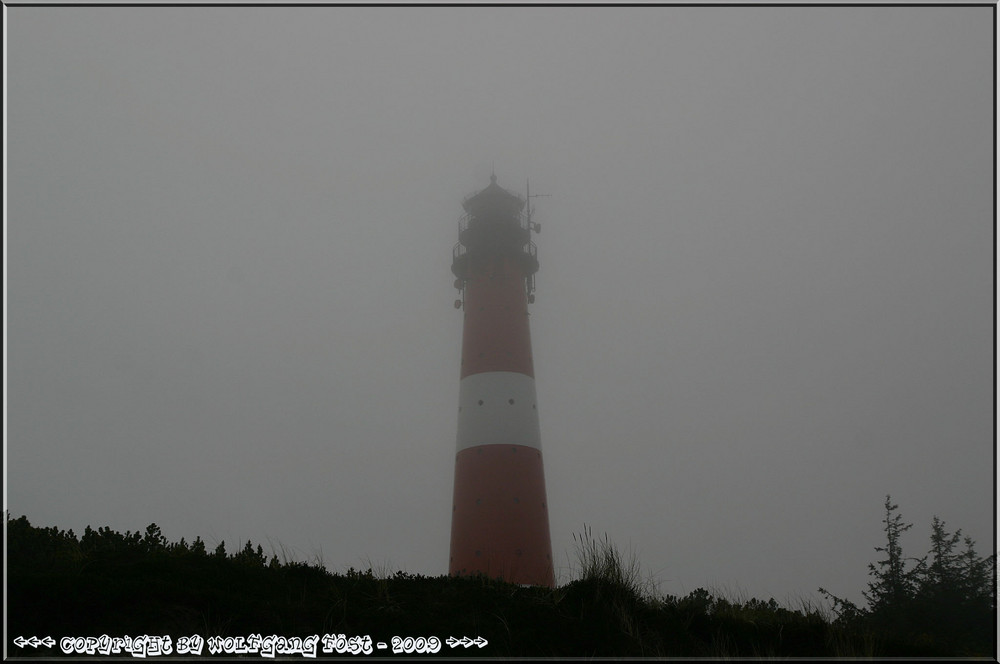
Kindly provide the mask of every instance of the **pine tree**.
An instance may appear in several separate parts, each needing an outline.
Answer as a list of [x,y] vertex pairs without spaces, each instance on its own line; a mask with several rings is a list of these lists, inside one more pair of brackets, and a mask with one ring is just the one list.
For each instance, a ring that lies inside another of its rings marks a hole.
[[147,526],[144,536],[141,541],[143,550],[148,552],[164,550],[167,546],[168,542],[157,524],[152,523]]
[[[911,528],[913,524],[904,524],[901,515],[894,513],[898,508],[887,494],[884,505],[885,509],[884,528],[887,540],[887,547],[875,547],[876,551],[885,553],[887,557],[869,565],[869,575],[875,578],[868,585],[868,591],[863,593],[872,613],[884,615],[899,611],[915,596],[919,577],[923,570],[925,559],[904,559],[900,542],[901,535]],[[912,560],[916,563],[913,568],[906,570],[907,560]]]
[[959,654],[970,654],[986,652],[995,633],[992,616],[995,603],[993,576],[994,555],[983,559],[975,552],[973,539],[965,537],[965,552],[956,551],[961,537],[961,529],[949,534],[942,520],[935,516],[932,525],[930,561],[921,575],[916,598],[910,610],[913,627],[951,652]]
[[960,555],[954,551],[961,537],[961,529],[950,535],[945,529],[945,523],[935,515],[932,522],[931,548],[928,554],[931,559],[920,580],[918,593],[923,600],[945,605],[955,605],[962,602],[966,593],[965,584]]
[[979,557],[974,548],[975,542],[967,535],[964,539],[965,551],[961,554],[958,564],[960,568],[966,596],[970,602],[992,612],[996,610],[996,553],[984,558]]

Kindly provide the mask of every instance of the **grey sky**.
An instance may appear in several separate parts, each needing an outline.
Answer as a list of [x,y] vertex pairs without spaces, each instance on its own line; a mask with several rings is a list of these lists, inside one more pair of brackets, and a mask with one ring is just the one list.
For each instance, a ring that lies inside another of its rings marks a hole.
[[201,537],[234,550],[248,538],[303,561],[320,557],[333,572],[371,564],[437,576],[447,569],[462,327],[449,268],[462,198],[486,186],[494,166],[500,185],[522,195],[529,177],[540,224],[538,289],[531,320],[554,555],[560,581],[571,578],[572,536],[586,525],[636,554],[664,591],[682,595],[702,585],[792,602],[821,586],[858,600],[881,536],[882,501],[889,492],[915,527],[903,540],[904,552],[923,554],[933,514],[976,539],[983,554],[993,545],[994,9],[985,7],[312,8],[7,8],[7,509],[46,527],[140,529],[155,521],[170,539]]

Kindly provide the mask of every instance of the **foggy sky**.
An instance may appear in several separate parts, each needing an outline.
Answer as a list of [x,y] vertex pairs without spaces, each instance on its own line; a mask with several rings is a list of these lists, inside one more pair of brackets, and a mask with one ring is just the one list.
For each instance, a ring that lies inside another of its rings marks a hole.
[[699,587],[793,603],[822,587],[860,602],[881,537],[882,500],[889,493],[912,528],[901,541],[907,556],[926,553],[932,515],[973,537],[985,556],[994,542],[994,8],[982,7],[304,8],[5,8],[7,87],[5,508],[41,526],[138,530],[155,521],[171,541],[198,537],[236,552],[248,538],[281,557],[322,562],[333,572],[372,566],[437,576],[447,572],[462,327],[449,267],[463,198],[486,186],[494,169],[500,185],[522,196],[529,177],[539,223],[537,300],[529,311],[557,580],[573,579],[573,535],[588,526],[634,554],[665,593],[684,594]]

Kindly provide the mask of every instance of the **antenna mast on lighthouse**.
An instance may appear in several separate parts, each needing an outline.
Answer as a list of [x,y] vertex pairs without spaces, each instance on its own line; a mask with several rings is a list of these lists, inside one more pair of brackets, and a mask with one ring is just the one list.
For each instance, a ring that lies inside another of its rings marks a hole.
[[[530,181],[526,178],[526,201],[525,206],[526,226],[528,230],[540,234],[540,224],[531,222],[531,217],[533,210],[531,203],[531,198],[536,197],[547,197],[551,195],[547,194],[537,194],[533,196],[530,193]],[[534,293],[535,287],[535,281],[533,273],[527,278],[526,283],[528,302],[533,304],[535,299]]]

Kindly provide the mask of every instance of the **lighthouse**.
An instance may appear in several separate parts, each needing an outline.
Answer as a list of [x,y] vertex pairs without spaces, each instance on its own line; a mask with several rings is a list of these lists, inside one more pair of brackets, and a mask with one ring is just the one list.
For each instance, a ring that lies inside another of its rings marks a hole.
[[536,247],[530,236],[539,226],[532,223],[526,200],[500,187],[494,174],[488,187],[462,201],[465,214],[459,222],[459,240],[453,250],[452,268],[461,297],[455,303],[464,315],[449,571],[451,575],[481,574],[519,584],[555,586],[527,305],[534,301],[534,276],[538,269]]

